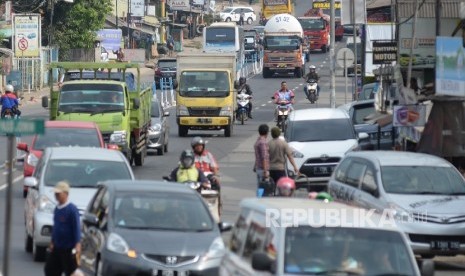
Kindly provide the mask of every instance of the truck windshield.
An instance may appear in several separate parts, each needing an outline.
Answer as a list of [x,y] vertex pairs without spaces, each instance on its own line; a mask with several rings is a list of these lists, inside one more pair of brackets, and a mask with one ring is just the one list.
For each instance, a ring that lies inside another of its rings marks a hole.
[[88,113],[120,112],[124,110],[124,101],[123,86],[115,84],[109,84],[89,83],[87,84],[67,84],[63,85],[60,96],[58,110],[67,113],[81,112]]
[[207,28],[206,33],[206,46],[209,47],[223,47],[227,46],[231,47],[235,47],[235,28]]
[[325,29],[325,25],[323,20],[321,19],[302,18],[298,20],[300,22],[303,29],[306,30],[321,30]]
[[213,72],[203,71],[201,72],[183,72],[180,77],[180,96],[187,97],[227,97],[230,93],[231,89],[229,80],[227,72]]
[[268,50],[296,50],[300,48],[300,37],[296,36],[267,36],[265,39],[265,49]]

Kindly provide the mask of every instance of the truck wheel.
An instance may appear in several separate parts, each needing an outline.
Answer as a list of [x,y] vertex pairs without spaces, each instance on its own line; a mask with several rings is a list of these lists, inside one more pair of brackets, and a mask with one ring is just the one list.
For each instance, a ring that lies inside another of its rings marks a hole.
[[233,130],[233,126],[234,125],[230,124],[225,128],[225,137],[231,137]]
[[270,72],[269,68],[264,67],[263,70],[262,75],[263,73],[263,78],[269,78],[270,76]]
[[252,24],[253,20],[253,19],[249,17],[247,20],[247,24],[250,25]]
[[138,166],[142,166],[144,162],[146,150],[146,148],[143,149],[143,150],[138,153],[136,153],[134,154],[135,158],[134,157],[135,165]]
[[188,133],[188,128],[183,126],[178,126],[178,136],[181,137],[186,137]]
[[295,68],[295,77],[298,78],[302,78],[302,68]]
[[324,47],[323,45],[321,49],[323,53],[326,53],[328,48],[325,44]]

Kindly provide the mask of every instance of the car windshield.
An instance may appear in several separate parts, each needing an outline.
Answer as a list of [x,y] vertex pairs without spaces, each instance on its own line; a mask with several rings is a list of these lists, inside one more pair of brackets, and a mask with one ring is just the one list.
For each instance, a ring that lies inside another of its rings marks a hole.
[[184,231],[189,231],[196,232],[213,230],[213,222],[208,210],[203,203],[201,198],[192,194],[184,194],[163,192],[163,193],[132,192],[130,193],[120,193],[115,198],[113,216],[114,226],[124,228],[139,228],[159,230]]
[[76,146],[83,147],[102,147],[98,132],[92,128],[46,128],[45,134],[38,135],[33,146],[33,150],[45,150],[45,148],[50,147]]
[[465,182],[461,175],[452,167],[417,166],[383,166],[381,169],[381,176],[384,189],[387,193],[402,194],[439,194],[450,195],[465,194]]
[[115,84],[108,84],[90,83],[88,84],[67,84],[63,85],[60,95],[58,110],[65,113],[95,113],[118,112],[124,111],[124,107],[123,86]]
[[370,115],[376,112],[374,105],[374,104],[370,105],[366,105],[359,107],[354,107],[352,121],[354,125],[357,125],[366,123],[365,118]]
[[[292,127],[288,127],[286,136],[289,142],[301,142],[324,141],[331,141],[342,140],[355,139],[355,133],[353,127],[351,123],[348,119],[327,119],[323,120],[317,120],[295,121],[292,123]],[[317,131],[308,131],[310,130],[319,130]]]
[[151,117],[158,117],[156,118],[160,117],[160,112],[159,103],[157,102],[152,102],[151,109]]
[[235,29],[233,28],[221,27],[217,27],[213,28],[211,27],[206,29],[206,37],[205,39],[206,47],[234,47],[235,45]]
[[230,93],[231,89],[229,83],[228,72],[200,71],[195,71],[189,72],[183,71],[180,77],[180,95],[184,97],[227,97]]
[[98,182],[110,180],[131,180],[131,175],[129,170],[124,162],[113,161],[91,160],[87,159],[77,160],[69,159],[71,160],[55,159],[49,162],[45,173],[44,180],[46,186],[53,186],[60,181],[67,181],[71,187],[96,187]]
[[269,36],[265,37],[265,49],[268,50],[295,50],[299,49],[301,44],[300,41],[301,39],[297,36]]
[[158,67],[161,68],[175,68],[177,67],[177,63],[176,60],[160,60],[158,63]]
[[388,230],[335,227],[301,227],[286,228],[285,241],[284,273],[304,275],[332,275],[338,272],[347,272],[347,275],[416,275],[413,266],[408,248],[400,233]]
[[302,18],[298,20],[300,22],[303,29],[306,30],[322,30],[325,28],[324,21],[323,19],[318,19]]

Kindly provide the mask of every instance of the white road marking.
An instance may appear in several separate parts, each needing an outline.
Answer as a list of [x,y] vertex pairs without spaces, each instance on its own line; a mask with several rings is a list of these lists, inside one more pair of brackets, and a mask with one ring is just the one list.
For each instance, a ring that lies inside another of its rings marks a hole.
[[260,105],[263,107],[267,105],[265,104]]
[[[23,178],[22,174],[21,176],[19,176],[13,179],[13,183],[17,182]],[[7,184],[4,184],[0,185],[0,191],[4,190],[7,186]]]
[[268,101],[268,103],[272,103],[272,101]]

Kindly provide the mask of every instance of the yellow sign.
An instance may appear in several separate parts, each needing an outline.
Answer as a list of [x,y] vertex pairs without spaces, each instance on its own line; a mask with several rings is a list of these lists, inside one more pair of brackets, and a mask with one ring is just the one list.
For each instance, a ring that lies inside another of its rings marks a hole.
[[[330,2],[313,2],[313,8],[316,9],[330,9]],[[336,2],[335,5],[335,9],[341,9],[341,4],[340,2]]]
[[40,57],[40,14],[31,14],[29,15],[14,15],[13,20],[14,42],[14,47],[15,57]]

